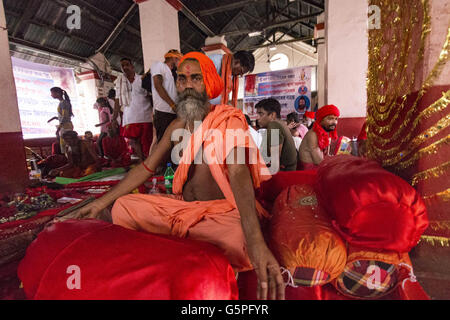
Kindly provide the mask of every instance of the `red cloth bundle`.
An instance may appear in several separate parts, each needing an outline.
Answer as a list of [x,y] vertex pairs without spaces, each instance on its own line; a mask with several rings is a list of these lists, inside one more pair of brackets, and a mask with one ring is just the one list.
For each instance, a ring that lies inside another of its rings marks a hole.
[[234,273],[229,263],[217,248],[207,243],[184,239],[138,232],[97,220],[69,220],[53,225],[44,230],[29,247],[26,255],[19,267],[18,274],[23,284],[27,298],[32,299],[133,299],[137,300],[148,299],[184,299],[188,300],[209,299],[238,299],[237,286]]
[[317,175],[316,192],[319,203],[333,219],[333,224],[343,238],[351,244],[370,249],[380,249],[402,253],[410,251],[418,242],[422,234],[428,226],[428,219],[425,204],[415,189],[399,177],[385,170],[376,162],[361,158],[344,155],[329,158],[323,161],[319,168]]

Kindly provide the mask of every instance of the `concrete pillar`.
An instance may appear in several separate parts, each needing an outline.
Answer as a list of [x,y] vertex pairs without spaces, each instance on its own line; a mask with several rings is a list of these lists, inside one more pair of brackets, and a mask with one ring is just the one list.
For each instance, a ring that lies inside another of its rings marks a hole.
[[326,43],[325,32],[325,21],[326,17],[325,12],[317,17],[317,24],[315,28],[315,38],[317,42],[318,63],[317,72],[317,83],[318,103],[319,107],[326,105],[327,84],[326,79],[327,57]]
[[2,106],[1,104],[2,115],[0,118],[0,192],[11,191],[22,191],[28,183],[28,177],[22,133],[15,85],[12,68],[12,64],[9,50],[8,35],[6,27],[6,21],[4,9],[2,0],[0,2],[0,62],[0,75],[0,97],[2,97]]
[[327,0],[326,7],[325,29],[326,37],[326,66],[325,77],[326,81],[325,94],[325,104],[333,104],[339,107],[342,118],[366,117],[367,98],[366,79],[368,67],[368,1],[341,0]]
[[178,19],[178,13],[177,9],[165,0],[152,0],[150,1],[137,1],[139,5],[141,36],[145,70],[147,71],[154,61],[164,61],[164,54],[171,49],[175,49],[180,50],[180,41]]
[[[91,110],[97,98],[102,97],[107,97],[109,90],[114,88],[114,84],[111,75],[105,75],[105,78],[101,79],[97,72],[92,70],[77,74],[77,77],[82,81],[79,84],[79,92],[80,96],[79,103],[89,110]],[[87,119],[88,123],[88,126],[94,134],[100,134],[100,127],[95,127],[95,124],[99,123],[98,115],[94,112],[90,112],[94,117]],[[84,133],[79,132],[80,135]]]

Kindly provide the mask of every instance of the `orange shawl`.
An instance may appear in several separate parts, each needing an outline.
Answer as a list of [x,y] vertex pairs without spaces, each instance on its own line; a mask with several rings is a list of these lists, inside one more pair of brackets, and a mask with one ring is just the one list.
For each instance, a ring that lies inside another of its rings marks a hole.
[[[209,167],[212,175],[223,193],[227,201],[235,208],[237,208],[235,200],[227,174],[226,156],[236,147],[242,147],[250,150],[249,167],[255,189],[259,188],[262,182],[271,179],[270,172],[266,166],[258,149],[251,137],[248,131],[248,125],[242,111],[233,107],[225,105],[212,106],[211,112],[206,117],[190,138],[189,142],[183,153],[180,163],[176,171],[173,182],[173,192],[176,194],[182,194],[183,186],[187,180],[189,168],[195,158],[201,147]],[[242,134],[235,138],[227,138],[227,133],[232,134],[226,129],[237,130],[242,130]],[[257,210],[260,214],[267,215],[264,210],[256,201]]]
[[239,78],[232,75],[232,66],[233,54],[224,54],[222,61],[221,73],[221,77],[224,83],[224,87],[221,96],[221,105],[227,105],[230,92],[232,92],[232,106],[236,108],[237,104],[238,91],[239,85]]

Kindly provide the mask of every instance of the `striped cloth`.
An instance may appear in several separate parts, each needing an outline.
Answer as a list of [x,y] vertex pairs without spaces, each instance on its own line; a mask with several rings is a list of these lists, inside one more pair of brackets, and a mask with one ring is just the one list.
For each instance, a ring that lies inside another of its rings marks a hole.
[[301,267],[297,267],[293,273],[293,280],[295,285],[298,285],[308,287],[318,286],[326,284],[330,279],[330,274],[323,271],[311,268]]
[[362,298],[378,298],[391,292],[395,288],[398,283],[399,273],[396,265],[385,263],[380,261],[368,260],[358,260],[350,264],[348,264],[341,275],[337,279],[337,284],[336,288],[345,295],[349,295],[353,297]]

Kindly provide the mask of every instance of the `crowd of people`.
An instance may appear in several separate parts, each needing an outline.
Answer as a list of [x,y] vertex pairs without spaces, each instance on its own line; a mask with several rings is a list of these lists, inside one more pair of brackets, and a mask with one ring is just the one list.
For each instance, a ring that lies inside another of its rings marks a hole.
[[[117,77],[115,89],[111,89],[106,97],[99,97],[94,105],[99,113],[99,123],[94,126],[100,128],[100,133],[95,142],[92,132],[86,132],[83,139],[77,138],[76,144],[73,140],[74,134],[72,120],[73,114],[69,96],[63,89],[57,87],[51,88],[51,96],[60,101],[57,108],[58,116],[48,121],[59,120],[56,134],[59,140],[60,151],[52,154],[66,154],[68,163],[61,161],[55,163],[63,165],[54,169],[55,161],[42,161],[47,164],[45,172],[50,176],[79,177],[97,171],[106,166],[127,166],[131,164],[131,156],[135,155],[139,162],[143,162],[152,152],[161,140],[166,130],[173,121],[177,119],[177,104],[178,94],[176,88],[176,82],[182,83],[188,81],[183,77],[177,79],[177,67],[183,55],[176,50],[169,50],[164,57],[164,61],[158,61],[152,64],[150,70],[143,76],[136,74],[132,60],[125,58],[120,61],[123,74]],[[313,126],[315,112],[307,112],[300,116],[296,111],[288,114],[286,120],[281,120],[281,105],[275,98],[261,100],[256,106],[257,116],[255,127],[247,116],[248,129],[254,142],[263,154],[267,165],[271,166],[272,161],[277,161],[277,168],[282,171],[291,171],[315,168],[325,156],[330,154],[329,139],[336,139],[336,128],[339,112],[336,107],[328,106],[319,110],[316,121]],[[229,54],[222,55],[214,54],[209,57],[223,85],[218,97],[209,100],[210,105],[225,104],[236,107],[238,77],[253,71],[255,62],[252,53],[245,51],[239,51],[233,55]],[[159,174],[164,170],[164,165],[156,169]],[[194,83],[201,81],[199,77],[191,79]],[[165,162],[172,160],[168,157]]]
[[[250,52],[238,52],[233,55],[214,56],[210,58],[200,52],[192,52],[183,56],[176,50],[170,50],[165,56],[164,62],[155,62],[144,76],[136,74],[132,61],[126,58],[121,60],[123,75],[116,80],[116,88],[97,100],[100,134],[94,143],[92,133],[86,132],[82,140],[74,130],[71,121],[72,114],[69,97],[61,88],[52,88],[52,96],[60,101],[58,108],[60,150],[68,156],[65,163],[48,171],[49,176],[79,177],[98,171],[103,166],[127,166],[131,164],[131,154],[136,155],[136,165],[118,185],[101,198],[79,210],[77,217],[99,218],[102,210],[114,203],[110,218],[116,224],[129,228],[208,241],[222,249],[236,272],[255,268],[259,281],[259,298],[284,298],[283,281],[278,263],[265,243],[258,220],[268,215],[255,198],[254,190],[271,177],[273,167],[284,172],[315,168],[330,153],[330,141],[337,138],[336,129],[340,110],[333,105],[320,108],[315,115],[308,112],[301,117],[295,112],[281,120],[281,104],[274,98],[263,99],[255,105],[257,113],[256,126],[236,107],[238,77],[254,70],[254,58]],[[129,193],[162,171],[175,154],[179,156],[173,182],[173,197]],[[227,139],[230,131],[242,133],[245,139]],[[246,156],[239,160],[240,151]],[[197,161],[199,153],[204,159]]]

